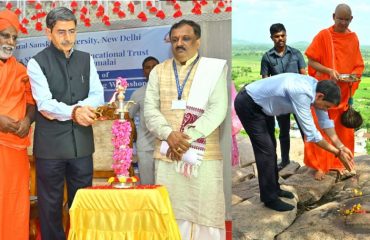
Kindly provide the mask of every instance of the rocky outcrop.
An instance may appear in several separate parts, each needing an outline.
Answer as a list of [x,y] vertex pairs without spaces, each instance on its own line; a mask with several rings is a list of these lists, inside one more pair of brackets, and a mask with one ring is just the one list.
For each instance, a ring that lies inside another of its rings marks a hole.
[[[281,199],[297,206],[293,211],[281,213],[267,208],[259,201],[259,192],[256,168],[253,167],[254,161],[246,161],[233,169],[233,186],[232,190],[233,238],[243,240],[255,239],[272,240],[276,239],[281,240],[291,239],[298,240],[335,240],[370,239],[370,155],[359,155],[355,157],[357,175],[347,179],[338,178],[337,172],[331,172],[321,181],[315,181],[314,176],[314,170],[303,166],[303,153],[297,153],[293,147],[303,148],[302,139],[292,139],[291,152],[293,151],[294,161],[279,173],[280,177],[279,181],[283,187],[295,193],[296,199]],[[239,140],[239,148],[245,148],[248,143],[250,145],[246,148],[251,149],[249,140]]]

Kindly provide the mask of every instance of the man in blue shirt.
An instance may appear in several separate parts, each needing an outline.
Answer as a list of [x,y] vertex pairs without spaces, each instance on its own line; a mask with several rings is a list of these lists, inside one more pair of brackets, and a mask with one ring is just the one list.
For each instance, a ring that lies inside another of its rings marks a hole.
[[[340,140],[335,131],[333,121],[329,119],[327,109],[338,105],[341,97],[340,90],[336,83],[330,80],[324,80],[319,82],[315,79],[309,76],[292,73],[284,73],[254,82],[248,85],[240,91],[235,100],[235,108],[236,112],[251,140],[258,170],[258,174],[260,193],[260,198],[266,207],[279,211],[287,211],[291,210],[295,207],[282,201],[278,197],[294,198],[293,194],[287,191],[281,190],[278,181],[278,174],[276,150],[276,140],[274,134],[274,117],[282,114],[293,113],[295,114],[300,125],[308,142],[314,142],[320,147],[337,156],[347,169],[351,170],[353,167],[353,157],[352,153]],[[322,136],[315,126],[310,107],[314,107],[320,126],[331,140],[332,144],[328,143]]]
[[[305,71],[306,64],[302,55],[300,51],[287,45],[286,44],[287,37],[286,32],[284,25],[280,23],[275,24],[271,25],[270,30],[271,38],[274,43],[274,47],[265,53],[262,58],[261,63],[261,73],[262,79],[271,76],[283,73],[295,73],[306,74],[306,69]],[[289,153],[290,147],[290,113],[276,116],[280,130],[279,137],[281,152],[281,162],[278,166],[279,170],[283,168],[290,163]],[[298,124],[302,137],[303,139],[303,132]],[[297,120],[294,114],[295,119]]]

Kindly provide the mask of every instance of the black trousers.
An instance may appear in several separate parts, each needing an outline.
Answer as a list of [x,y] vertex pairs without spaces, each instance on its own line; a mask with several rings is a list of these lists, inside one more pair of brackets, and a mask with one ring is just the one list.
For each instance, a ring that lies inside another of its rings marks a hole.
[[246,92],[243,88],[236,97],[234,104],[236,112],[244,128],[248,134],[252,144],[258,171],[258,177],[260,193],[260,198],[262,202],[267,202],[278,199],[278,193],[280,190],[280,186],[278,182],[278,174],[276,148],[276,140],[274,135],[275,127],[275,121],[273,116],[268,116],[262,112],[262,108],[253,101],[253,100]]
[[78,189],[90,186],[92,185],[93,165],[92,156],[87,156],[87,157],[68,159],[48,159],[36,158],[37,183],[38,205],[41,233],[42,240],[65,240],[66,238],[63,228],[62,221],[62,211],[64,187],[64,182],[66,179],[68,196],[68,205],[70,208],[75,195]]

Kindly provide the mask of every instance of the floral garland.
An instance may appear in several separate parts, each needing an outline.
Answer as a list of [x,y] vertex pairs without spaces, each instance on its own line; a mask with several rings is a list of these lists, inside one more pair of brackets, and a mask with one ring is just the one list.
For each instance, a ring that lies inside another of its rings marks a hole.
[[128,170],[132,161],[132,157],[133,149],[129,146],[130,142],[131,131],[132,131],[130,122],[125,120],[115,120],[112,127],[112,142],[114,147],[113,156],[113,162],[112,167],[117,176],[129,176]]

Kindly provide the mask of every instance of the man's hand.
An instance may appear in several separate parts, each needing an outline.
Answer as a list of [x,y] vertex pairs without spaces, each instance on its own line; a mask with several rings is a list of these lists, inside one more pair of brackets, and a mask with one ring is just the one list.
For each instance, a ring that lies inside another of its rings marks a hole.
[[19,122],[9,117],[4,115],[0,115],[0,131],[4,133],[16,133],[19,128]]
[[180,161],[182,158],[183,154],[179,154],[179,153],[174,151],[173,149],[169,148],[168,149],[166,155],[166,157],[172,160]]
[[353,155],[351,151],[347,148],[345,147],[341,149],[338,155],[339,160],[341,161],[344,166],[348,171],[352,171],[354,168]]
[[189,136],[181,132],[177,131],[172,131],[168,137],[167,140],[168,145],[169,145],[173,152],[174,152],[178,155],[185,153],[190,147],[190,143],[187,140],[191,138]]
[[338,71],[337,71],[334,69],[330,69],[329,72],[330,78],[333,80],[339,80],[339,75]]
[[96,121],[94,120],[96,116],[95,113],[95,108],[88,106],[81,106],[75,110],[75,119],[77,123],[83,126],[89,126],[91,125]]
[[21,138],[23,138],[28,135],[31,124],[31,122],[28,117],[25,117],[23,120],[19,121],[19,127],[15,134],[19,136]]
[[56,118],[53,117],[45,111],[41,110],[40,112],[43,116],[49,120],[53,120]]

